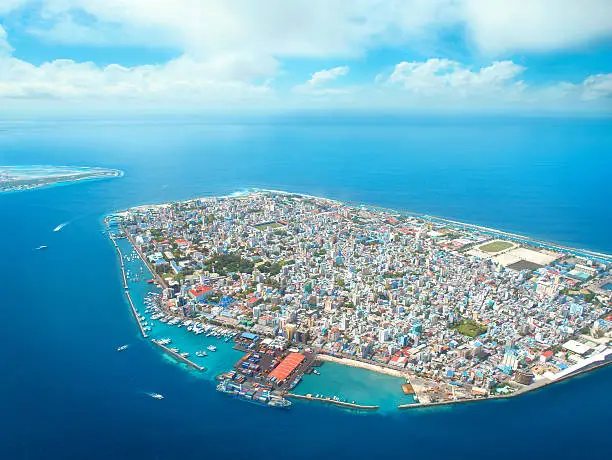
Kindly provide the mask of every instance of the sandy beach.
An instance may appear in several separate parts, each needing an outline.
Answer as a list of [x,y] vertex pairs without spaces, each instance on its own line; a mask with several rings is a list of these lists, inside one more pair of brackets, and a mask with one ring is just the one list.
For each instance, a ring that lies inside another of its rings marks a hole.
[[396,377],[409,379],[410,375],[406,370],[392,369],[377,365],[344,358],[337,357],[324,354],[318,354],[317,358],[322,361],[326,361],[333,362],[348,366],[360,368]]

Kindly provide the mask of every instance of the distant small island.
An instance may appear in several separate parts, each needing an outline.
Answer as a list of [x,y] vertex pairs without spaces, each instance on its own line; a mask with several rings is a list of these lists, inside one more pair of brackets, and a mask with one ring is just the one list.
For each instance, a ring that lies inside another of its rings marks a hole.
[[124,174],[119,170],[91,167],[48,166],[0,166],[0,193],[7,192],[24,191],[62,183],[67,183],[86,180],[120,177]]

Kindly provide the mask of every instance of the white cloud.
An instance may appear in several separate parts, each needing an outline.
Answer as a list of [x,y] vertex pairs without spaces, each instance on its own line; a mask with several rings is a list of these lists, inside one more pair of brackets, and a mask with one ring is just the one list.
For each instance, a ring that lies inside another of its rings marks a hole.
[[582,100],[593,100],[612,97],[612,74],[597,74],[599,75],[590,76],[584,80],[582,84],[583,88],[582,95]]
[[480,49],[496,53],[514,51],[535,51],[539,52],[571,48],[585,45],[602,38],[612,36],[612,1],[608,0],[466,0],[462,12],[465,23],[471,37]]
[[473,70],[458,62],[446,59],[430,59],[423,62],[400,62],[389,75],[381,74],[376,77],[375,84],[379,89],[378,95],[386,103],[396,107],[438,109],[494,109],[505,110],[509,109],[526,110],[601,110],[609,112],[612,106],[609,101],[612,96],[612,73],[593,75],[576,84],[566,82],[552,83],[542,86],[530,86],[518,77],[527,69],[510,61],[495,61],[491,65]]
[[316,95],[339,94],[343,94],[349,91],[345,88],[329,88],[324,86],[342,76],[346,76],[349,72],[349,66],[339,66],[334,68],[321,70],[313,73],[310,79],[303,84],[294,87],[293,91],[301,93],[306,93]]
[[[476,96],[480,97],[503,91],[507,94],[511,91],[518,91],[522,89],[523,83],[515,79],[526,69],[510,61],[497,61],[477,71],[473,71],[456,61],[434,58],[424,62],[402,62],[396,65],[393,71],[386,81],[387,84],[396,84],[411,92],[429,96],[457,97]],[[379,75],[376,80],[382,81]]]
[[547,51],[582,46],[599,39],[612,36],[612,0],[338,0],[333,2],[323,0],[0,0],[0,15],[28,3],[34,12],[29,15],[37,20],[30,30],[45,39],[66,42],[98,44],[122,43],[174,47],[194,55],[235,52],[262,54],[275,57],[320,57],[360,55],[372,47],[390,43],[407,45],[432,40],[447,27],[464,26],[475,45],[486,52],[499,53],[507,51]]
[[612,105],[612,73],[608,74],[603,74],[591,75],[581,82],[577,84],[573,84],[568,82],[562,82],[552,86],[542,91],[542,92],[548,99],[580,101],[584,103],[603,101],[607,103],[610,108]]
[[311,86],[319,86],[334,80],[341,76],[346,76],[349,72],[349,66],[340,66],[331,69],[318,71],[312,74],[312,78],[305,83]]
[[220,57],[203,62],[183,56],[162,65],[146,65],[130,67],[115,65],[100,67],[91,62],[79,63],[69,60],[57,60],[36,66],[12,56],[4,29],[0,28],[0,99],[28,99],[107,100],[123,103],[130,99],[137,101],[144,100],[188,102],[192,104],[200,102],[213,102],[221,105],[247,102],[269,97],[270,89],[268,83],[252,84],[253,78],[273,72],[276,61],[249,62],[247,58],[242,60],[231,57],[224,58]]
[[[586,46],[595,41],[612,35],[612,0],[336,0],[65,0],[0,0],[0,20],[25,5],[24,14],[18,13],[11,24],[22,24],[25,30],[47,43],[77,44],[111,47],[130,45],[174,49],[180,57],[161,65],[125,68],[120,66],[99,67],[93,64],[59,60],[36,66],[14,58],[4,30],[0,28],[0,94],[4,97],[104,97],[128,96],[188,100],[222,100],[225,95],[233,100],[256,97],[273,92],[267,82],[276,76],[286,58],[360,58],[370,50],[386,45],[427,48],[433,56],[445,32],[462,28],[475,48],[497,57],[510,52],[544,52]],[[326,95],[361,93],[363,103],[395,103],[402,87],[402,96],[427,101],[477,101],[549,100],[602,101],[609,95],[608,75],[595,75],[580,83],[552,83],[547,90],[530,88],[519,79],[524,67],[503,59],[477,70],[448,59],[431,59],[423,63],[399,63],[391,75],[379,75],[374,89],[334,86],[334,80],[348,73],[348,66],[314,72],[309,81],[293,88],[293,96]]]

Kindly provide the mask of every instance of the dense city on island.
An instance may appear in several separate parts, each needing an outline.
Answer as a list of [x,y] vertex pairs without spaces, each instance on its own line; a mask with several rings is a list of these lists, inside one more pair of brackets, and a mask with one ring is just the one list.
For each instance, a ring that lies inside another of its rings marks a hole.
[[162,292],[158,299],[163,322],[188,319],[195,325],[213,324],[236,330],[276,348],[309,356],[348,360],[407,377],[420,403],[435,403],[520,393],[609,361],[612,351],[612,263],[605,255],[575,251],[438,219],[294,194],[262,191],[234,197],[208,198],[133,208],[113,216],[113,224],[127,236],[157,277]]

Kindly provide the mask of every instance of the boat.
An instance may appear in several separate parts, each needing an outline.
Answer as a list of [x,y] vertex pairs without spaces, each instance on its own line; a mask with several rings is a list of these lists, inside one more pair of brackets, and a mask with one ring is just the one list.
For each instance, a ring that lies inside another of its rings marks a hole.
[[47,246],[46,245],[42,245],[34,249],[37,250],[42,250],[47,248]]
[[147,393],[149,396],[155,399],[162,400],[160,399],[164,399],[164,396],[158,393]]
[[320,373],[317,369],[313,369],[313,373],[316,375],[320,375]]
[[53,229],[53,232],[57,232],[59,231],[67,225],[69,224],[69,222],[65,222],[60,224]]
[[126,344],[124,345],[123,345],[117,348],[116,351],[119,352],[126,350],[128,347],[128,345]]
[[207,353],[205,351],[201,350],[198,351],[194,354],[199,357],[203,357],[207,356]]
[[208,345],[210,346],[207,346],[207,349],[212,352],[215,352],[217,350],[216,346],[212,345]]
[[225,394],[230,395],[238,399],[259,405],[280,408],[288,408],[292,403],[280,395],[273,394],[269,390],[256,387],[250,388],[243,387],[243,385],[232,382],[223,378],[216,388],[219,391]]

